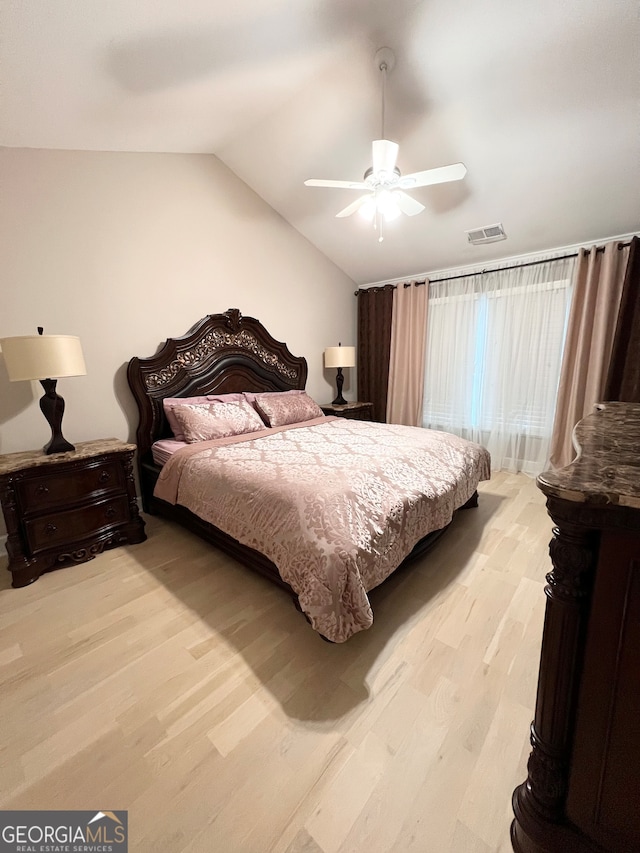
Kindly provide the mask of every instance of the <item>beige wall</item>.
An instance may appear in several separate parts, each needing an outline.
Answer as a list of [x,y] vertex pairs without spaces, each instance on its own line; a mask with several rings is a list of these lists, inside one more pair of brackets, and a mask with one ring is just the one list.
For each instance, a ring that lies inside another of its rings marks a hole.
[[[308,390],[320,403],[333,398],[333,372],[323,372],[322,349],[339,341],[355,343],[355,284],[213,156],[0,149],[0,337],[35,333],[39,324],[48,332],[81,336],[88,375],[60,380],[57,388],[66,401],[63,434],[72,442],[99,437],[134,438],[137,417],[126,381],[126,364],[133,355],[152,355],[167,336],[183,334],[202,316],[235,307],[260,319],[277,339],[286,341],[296,355],[305,355],[309,364]],[[0,355],[0,453],[41,447],[51,435],[36,402],[42,393],[39,383],[9,383]]]
[[[58,387],[66,402],[64,434],[71,441],[110,436],[133,438],[136,419],[124,372],[132,355],[151,355],[168,335],[182,334],[203,315],[237,307],[245,314],[258,317],[276,338],[287,341],[293,353],[307,357],[309,368],[308,390],[319,402],[332,399],[331,374],[322,369],[322,348],[338,342],[355,343],[354,283],[213,156],[2,149],[0,153],[0,222],[1,282],[0,337],[34,333],[39,324],[48,332],[80,335],[89,375],[59,380]],[[9,383],[0,357],[0,453],[40,447],[48,438],[48,428],[36,404],[41,392],[39,383]]]

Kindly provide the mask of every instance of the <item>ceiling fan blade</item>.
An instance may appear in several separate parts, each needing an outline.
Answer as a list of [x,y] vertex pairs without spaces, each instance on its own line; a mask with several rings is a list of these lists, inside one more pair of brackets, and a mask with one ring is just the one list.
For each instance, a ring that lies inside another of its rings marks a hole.
[[418,214],[425,210],[425,206],[413,198],[403,191],[394,191],[394,197],[401,211],[408,216],[413,216]]
[[466,175],[467,170],[463,163],[459,163],[405,175],[400,178],[399,186],[403,188],[408,188],[426,186],[440,183],[460,180]]
[[358,189],[369,189],[368,185],[362,182],[325,180],[319,179],[310,179],[303,182],[308,186],[341,188]]
[[372,146],[372,162],[373,174],[376,175],[380,172],[385,172],[392,174],[395,168],[399,149],[399,144],[387,140],[382,139],[373,141]]
[[341,218],[349,216],[358,211],[361,206],[366,202],[366,200],[372,197],[371,195],[364,195],[359,198],[355,201],[350,204],[345,208],[336,214],[336,218]]

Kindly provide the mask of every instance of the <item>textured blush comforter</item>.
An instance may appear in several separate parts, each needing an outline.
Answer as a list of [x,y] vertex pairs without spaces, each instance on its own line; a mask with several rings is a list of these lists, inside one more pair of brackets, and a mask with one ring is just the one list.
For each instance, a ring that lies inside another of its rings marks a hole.
[[387,578],[425,535],[448,525],[453,515],[475,492],[479,481],[490,477],[490,458],[485,448],[446,433],[410,427],[335,418],[319,418],[301,425],[191,445],[173,455],[163,468],[155,490],[156,497],[182,505],[242,543],[266,555],[297,594],[301,607],[315,629],[331,641],[342,642],[357,632],[371,626],[374,617],[366,593]]

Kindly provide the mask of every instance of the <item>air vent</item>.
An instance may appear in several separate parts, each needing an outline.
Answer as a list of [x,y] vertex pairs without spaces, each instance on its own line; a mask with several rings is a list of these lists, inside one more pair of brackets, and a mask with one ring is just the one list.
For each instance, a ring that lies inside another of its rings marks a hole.
[[507,236],[501,223],[497,223],[492,225],[470,230],[465,232],[468,238],[468,242],[475,244],[480,244],[489,243],[506,239]]

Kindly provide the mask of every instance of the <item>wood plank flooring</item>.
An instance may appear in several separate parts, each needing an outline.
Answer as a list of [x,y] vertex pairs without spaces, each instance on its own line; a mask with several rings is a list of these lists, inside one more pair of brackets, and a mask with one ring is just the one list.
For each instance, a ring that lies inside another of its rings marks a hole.
[[280,590],[183,530],[154,518],[147,518],[148,542],[104,554],[93,561],[46,575],[28,588],[11,590],[9,572],[0,571],[0,809],[128,809],[130,851],[169,853],[491,853],[510,851],[511,791],[526,776],[529,726],[533,713],[545,599],[543,589],[552,526],[534,482],[525,476],[500,473],[480,488],[480,507],[460,513],[435,550],[371,593],[375,625],[339,646],[323,642]]

